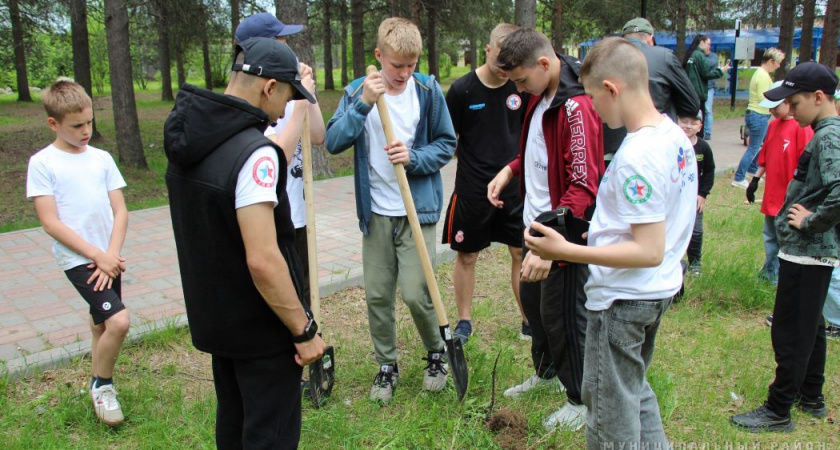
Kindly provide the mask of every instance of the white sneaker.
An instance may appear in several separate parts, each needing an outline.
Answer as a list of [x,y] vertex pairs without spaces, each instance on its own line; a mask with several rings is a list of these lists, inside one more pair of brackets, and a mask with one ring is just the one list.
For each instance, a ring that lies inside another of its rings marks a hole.
[[747,189],[749,186],[749,181],[748,183],[745,179],[741,181],[737,181],[733,180],[731,184],[732,186],[743,189]]
[[91,395],[95,413],[100,420],[107,425],[112,426],[120,425],[124,420],[124,418],[119,401],[117,399],[117,392],[112,384],[91,388]]
[[558,427],[562,430],[569,431],[574,431],[578,430],[584,426],[586,422],[586,417],[587,409],[585,405],[574,405],[567,402],[564,406],[559,409],[546,418],[543,422],[543,426],[547,431],[551,431]]
[[524,393],[537,388],[555,387],[560,392],[564,392],[565,388],[555,376],[549,379],[544,379],[535,374],[534,374],[522,383],[514,386],[504,391],[504,396],[510,398],[518,398]]

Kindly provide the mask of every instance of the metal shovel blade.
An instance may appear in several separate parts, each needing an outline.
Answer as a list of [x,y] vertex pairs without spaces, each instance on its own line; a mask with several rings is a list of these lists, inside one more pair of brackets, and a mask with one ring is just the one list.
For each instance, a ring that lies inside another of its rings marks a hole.
[[312,401],[314,407],[319,408],[326,402],[326,398],[329,397],[333,389],[335,377],[334,374],[335,369],[334,348],[329,345],[320,359],[309,366],[309,376],[308,395]]
[[467,391],[468,381],[468,370],[464,353],[463,344],[459,338],[454,338],[448,324],[444,326],[440,326],[440,331],[445,343],[447,351],[449,368],[452,375],[456,391],[459,401],[463,400]]

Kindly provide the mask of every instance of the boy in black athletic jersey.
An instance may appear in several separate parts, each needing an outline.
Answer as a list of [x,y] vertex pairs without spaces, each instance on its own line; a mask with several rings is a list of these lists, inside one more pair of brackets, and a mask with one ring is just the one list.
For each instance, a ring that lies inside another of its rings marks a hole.
[[455,294],[459,320],[454,332],[465,344],[472,333],[471,306],[475,283],[475,265],[479,252],[494,242],[507,243],[511,258],[511,285],[522,316],[522,336],[530,339],[530,328],[521,307],[519,289],[523,224],[522,219],[522,203],[518,188],[518,182],[509,184],[502,194],[503,208],[496,208],[486,200],[486,186],[506,164],[516,157],[527,96],[523,101],[514,84],[494,65],[501,43],[506,36],[520,27],[502,22],[494,28],[486,48],[486,64],[455,81],[448,92],[446,101],[458,139],[457,151],[458,163],[455,186],[446,215],[442,241],[457,252],[454,273]]

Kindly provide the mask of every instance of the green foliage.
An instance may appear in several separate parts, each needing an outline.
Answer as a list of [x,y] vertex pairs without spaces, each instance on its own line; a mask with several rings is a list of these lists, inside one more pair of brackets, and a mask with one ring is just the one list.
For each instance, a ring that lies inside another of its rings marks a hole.
[[438,59],[439,61],[439,75],[441,80],[449,78],[451,74],[452,70],[452,60],[448,53],[441,53]]
[[55,82],[59,76],[72,76],[73,69],[71,44],[69,33],[56,33],[52,34],[36,34],[33,38],[33,43],[27,56],[27,68],[30,86],[45,88]]
[[108,63],[107,45],[106,32],[104,22],[104,16],[101,9],[91,8],[88,11],[88,30],[89,48],[91,64],[91,76],[93,93],[101,95],[106,91],[106,86],[110,89],[109,83],[110,71]]

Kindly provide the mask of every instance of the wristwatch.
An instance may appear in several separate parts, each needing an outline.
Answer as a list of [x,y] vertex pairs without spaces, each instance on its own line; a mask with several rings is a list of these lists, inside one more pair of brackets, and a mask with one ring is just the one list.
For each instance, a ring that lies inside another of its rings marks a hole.
[[317,323],[315,321],[312,317],[308,317],[308,321],[303,333],[301,335],[293,336],[293,343],[303,343],[308,341],[312,339],[316,336],[318,329]]

